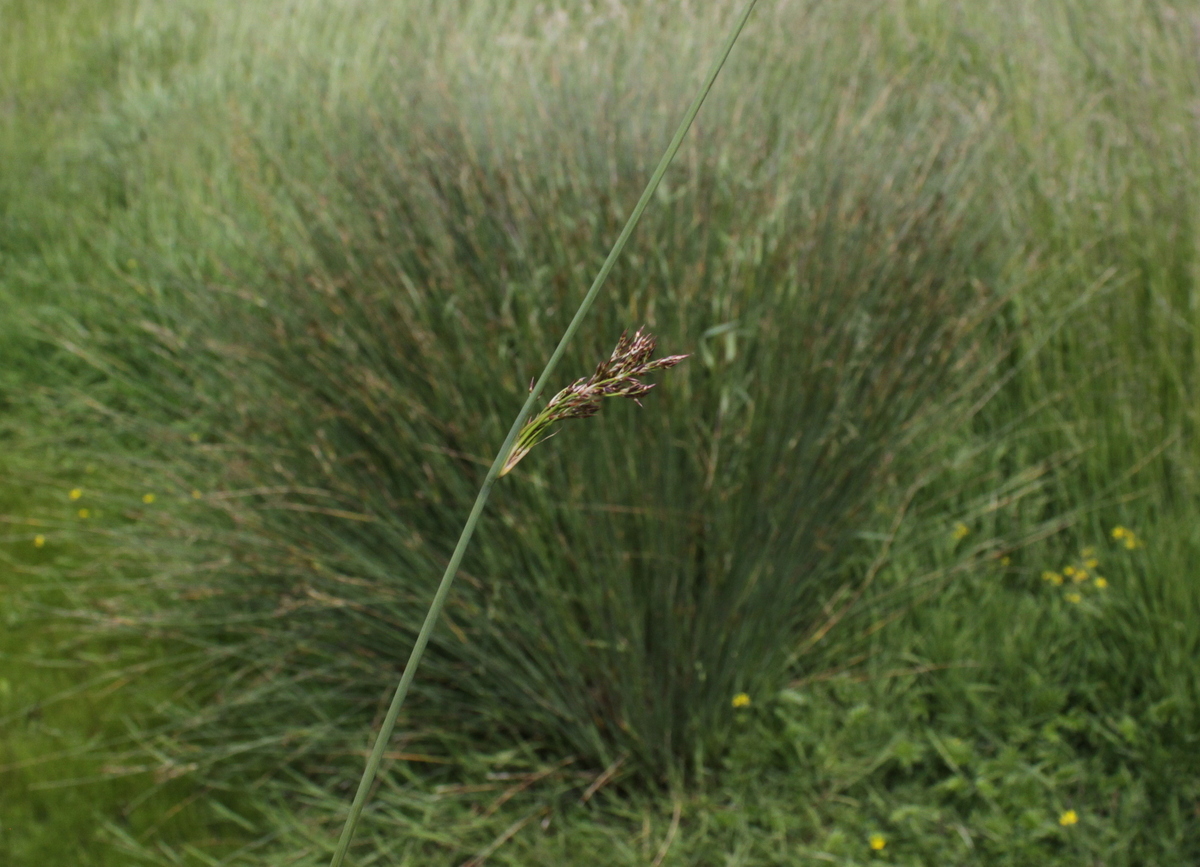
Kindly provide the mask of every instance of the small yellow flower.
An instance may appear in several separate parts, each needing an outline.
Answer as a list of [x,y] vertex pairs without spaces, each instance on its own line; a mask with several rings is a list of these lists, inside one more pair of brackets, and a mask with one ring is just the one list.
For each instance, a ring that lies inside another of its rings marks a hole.
[[1081,583],[1086,582],[1089,578],[1089,573],[1082,570],[1080,570],[1074,573],[1073,580],[1076,583]]
[[1062,585],[1063,581],[1063,576],[1057,572],[1049,571],[1044,571],[1042,574],[1042,579],[1056,586]]
[[36,548],[40,548],[44,547],[46,541],[44,535],[39,534],[34,537],[33,544]]
[[1073,825],[1078,822],[1078,816],[1075,810],[1071,809],[1062,813],[1059,818],[1059,824],[1065,827]]
[[1123,540],[1124,547],[1129,550],[1142,547],[1143,543],[1132,530],[1121,526],[1116,526],[1111,532],[1113,540]]
[[1107,580],[1102,577],[1097,577],[1094,582],[1095,587],[1099,589],[1103,589],[1107,588],[1108,584]]
[[1084,564],[1085,568],[1090,569],[1094,569],[1098,567],[1099,563],[1098,559],[1092,558],[1088,558],[1084,560]]
[[1010,566],[1012,561],[1011,562],[1011,557],[1007,556],[1003,556],[1000,561],[1001,566],[1006,567]]
[[1076,571],[1073,566],[1068,565],[1062,569],[1062,574],[1067,577],[1071,577],[1075,575]]
[[142,498],[143,503],[148,504],[152,504],[155,500],[155,494],[151,493],[145,493]]
[[69,493],[69,498],[74,501],[79,499],[82,497],[83,493],[82,489],[78,488],[74,488]]
[[964,523],[959,522],[955,524],[952,534],[954,540],[959,541],[969,535],[971,531]]
[[82,519],[86,519],[90,516],[90,512],[87,508],[83,508],[78,510],[78,517]]
[[732,700],[732,706],[735,708],[743,708],[748,707],[751,703],[751,697],[746,693],[742,692],[734,696]]
[[886,838],[881,834],[876,833],[869,836],[869,845],[872,850],[877,851],[883,850],[887,844]]
[[1074,592],[1069,593],[1065,594],[1065,599],[1073,604],[1077,604],[1081,602],[1082,598],[1081,594]]
[[195,489],[191,493],[192,499],[200,499],[202,496],[201,490]]

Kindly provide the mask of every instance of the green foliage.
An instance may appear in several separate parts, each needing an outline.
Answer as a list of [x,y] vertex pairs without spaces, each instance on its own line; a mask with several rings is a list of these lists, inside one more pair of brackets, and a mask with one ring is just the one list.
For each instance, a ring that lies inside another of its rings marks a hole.
[[[103,535],[80,533],[79,508],[104,518],[94,493],[112,482],[99,471],[72,475],[73,460],[50,449],[25,448],[22,454],[0,454],[0,661],[0,860],[5,864],[67,863],[96,867],[129,864],[129,857],[111,848],[101,826],[109,824],[136,838],[149,838],[168,846],[189,839],[206,839],[215,851],[234,833],[245,834],[211,809],[192,806],[197,787],[173,778],[171,765],[147,753],[144,733],[130,737],[129,715],[137,715],[147,728],[153,724],[152,705],[169,698],[156,674],[180,664],[179,654],[163,647],[108,640],[81,622],[79,606],[105,597],[104,580],[95,567],[95,551],[105,549]],[[72,485],[84,484],[78,499],[71,499]],[[162,785],[148,790],[150,774]]]
[[[619,405],[538,448],[498,487],[417,687],[359,852],[386,862],[458,863],[498,841],[491,863],[569,863],[570,853],[611,851],[615,863],[677,863],[1194,863],[1197,730],[1196,451],[1196,48],[1188,14],[1159,3],[877,3],[762,6],[562,371],[563,383],[590,371],[623,330],[647,323],[666,353],[693,353],[644,408]],[[64,4],[39,32],[29,3],[1,2],[5,86],[19,99],[0,103],[0,301],[20,313],[4,319],[4,447],[63,461],[4,511],[53,523],[55,541],[90,559],[52,602],[72,632],[46,632],[45,657],[63,656],[74,639],[108,647],[114,672],[153,659],[175,660],[131,719],[130,736],[164,777],[193,766],[199,784],[250,792],[264,815],[224,798],[224,828],[282,837],[240,857],[266,865],[283,849],[327,858],[340,808],[486,464],[660,152],[731,10],[653,4],[547,10],[524,4],[293,4],[293,14],[207,3]],[[1040,577],[1081,562],[1090,546],[1109,586]],[[89,519],[62,512],[70,488],[85,488]],[[1132,551],[1110,537],[1114,525],[1133,527],[1146,545]],[[583,806],[581,792],[622,757],[616,776]],[[183,864],[200,857],[164,844],[146,857]],[[75,574],[50,561],[20,579]],[[20,556],[44,555],[14,523]],[[0,712],[22,711],[49,679]],[[130,853],[144,845],[114,826]]]
[[[869,111],[868,96],[810,106],[790,93],[795,120],[765,142],[755,133],[718,141],[671,178],[671,202],[647,220],[615,279],[621,286],[569,363],[585,370],[629,318],[655,326],[665,346],[698,355],[649,419],[618,411],[574,436],[582,461],[562,451],[520,473],[466,562],[467,583],[448,612],[454,627],[436,638],[411,718],[418,729],[534,739],[550,750],[569,750],[602,767],[624,752],[658,778],[719,754],[729,726],[721,710],[736,691],[780,683],[846,578],[845,561],[893,472],[910,471],[934,395],[965,387],[989,359],[966,341],[997,302],[989,216],[971,176],[971,147],[984,135],[969,118],[942,120],[944,99],[915,81],[899,97],[928,122],[919,136],[897,122],[837,130],[837,111]],[[232,290],[187,276],[109,288],[83,328],[97,335],[82,350],[112,385],[103,403],[146,465],[154,455],[188,507],[162,510],[161,535],[138,538],[157,567],[181,576],[159,584],[171,607],[147,613],[155,625],[219,647],[252,670],[279,673],[225,704],[197,695],[205,712],[187,725],[215,760],[263,737],[241,719],[274,719],[281,738],[299,705],[325,719],[368,719],[380,689],[403,657],[490,451],[537,361],[570,315],[570,287],[595,258],[613,215],[595,204],[630,199],[639,178],[606,165],[636,165],[641,148],[605,142],[604,75],[576,83],[578,101],[598,108],[579,130],[541,123],[507,142],[452,127],[419,79],[380,92],[394,105],[422,99],[427,125],[366,119],[325,130],[332,168],[316,188],[296,180],[258,188],[267,167],[284,180],[303,170],[250,137],[239,189],[265,224],[286,209],[293,227],[257,264],[224,264]],[[791,148],[795,125],[876,155],[850,166],[796,160]],[[733,103],[747,111],[745,130],[768,128],[777,106]],[[233,562],[195,587],[195,559],[222,556]],[[559,220],[593,220],[592,229],[547,235],[545,226]],[[516,94],[512,109],[530,115],[535,94]],[[450,92],[462,96],[483,83],[470,78]],[[193,485],[214,511],[186,501]],[[117,327],[112,317],[141,324],[142,334]],[[179,434],[202,426],[198,449]],[[728,109],[735,76],[715,105]],[[323,748],[314,735],[303,749],[319,757]]]
[[[458,776],[417,770],[421,764],[400,765],[378,794],[368,824],[375,836],[360,847],[398,864],[457,864],[488,847],[517,824],[522,829],[492,856],[497,864],[584,864],[601,850],[612,865],[647,863],[670,838],[668,864],[804,864],[816,858],[842,864],[893,863],[1074,864],[1089,860],[1118,865],[1191,863],[1200,851],[1200,838],[1185,810],[1199,796],[1190,722],[1170,716],[1187,702],[1161,703],[1111,680],[1114,670],[1101,633],[1139,602],[1134,577],[1163,554],[1149,549],[1136,555],[1106,554],[1103,610],[1065,602],[1038,577],[991,564],[947,593],[939,610],[915,608],[893,633],[893,654],[858,671],[796,682],[774,695],[755,696],[749,709],[727,711],[737,733],[730,753],[681,799],[681,822],[671,834],[672,803],[641,795],[621,772],[586,805],[578,803],[595,777],[518,750],[462,757]],[[272,827],[283,828],[302,864],[320,864],[332,846],[338,800],[309,786],[301,797],[320,824],[300,824],[291,808],[270,813]],[[885,848],[872,852],[871,836],[882,836]],[[1078,822],[1063,825],[1071,810]]]

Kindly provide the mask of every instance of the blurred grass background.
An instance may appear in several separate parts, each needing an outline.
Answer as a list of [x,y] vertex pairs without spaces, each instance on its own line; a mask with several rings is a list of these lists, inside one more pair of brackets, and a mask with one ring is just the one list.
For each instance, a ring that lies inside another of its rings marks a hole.
[[[589,370],[623,329],[648,323],[666,353],[693,353],[646,401],[571,426],[528,458],[494,497],[418,683],[356,848],[361,863],[627,864],[1192,864],[1200,860],[1197,527],[1197,129],[1200,17],[1163,2],[871,2],[762,2],[564,369],[564,382]],[[0,850],[6,863],[317,864],[326,862],[366,748],[487,461],[633,203],[736,8],[726,3],[440,4],[0,1],[0,452],[4,626],[0,686]]]

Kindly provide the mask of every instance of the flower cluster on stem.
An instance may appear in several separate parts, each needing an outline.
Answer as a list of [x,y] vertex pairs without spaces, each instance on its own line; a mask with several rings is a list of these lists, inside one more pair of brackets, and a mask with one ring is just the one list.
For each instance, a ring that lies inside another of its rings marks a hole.
[[506,475],[538,444],[551,436],[550,428],[559,421],[591,417],[599,411],[602,399],[612,397],[627,397],[642,405],[638,398],[655,387],[637,378],[653,371],[672,367],[684,360],[688,355],[676,355],[650,360],[656,346],[656,338],[641,328],[630,338],[627,332],[623,332],[610,358],[601,362],[590,377],[581,378],[555,395],[539,413],[526,421],[513,446],[499,475]]

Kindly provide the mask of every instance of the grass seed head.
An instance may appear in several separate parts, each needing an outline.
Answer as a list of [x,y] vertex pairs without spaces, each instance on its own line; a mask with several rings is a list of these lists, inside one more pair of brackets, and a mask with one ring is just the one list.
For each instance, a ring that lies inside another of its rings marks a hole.
[[602,399],[612,397],[628,397],[641,405],[639,398],[655,387],[637,378],[654,371],[672,367],[684,360],[688,355],[673,355],[651,360],[656,344],[656,338],[642,327],[630,338],[627,331],[623,332],[610,358],[600,362],[591,376],[576,381],[551,398],[546,407],[525,423],[499,475],[506,475],[536,445],[552,435],[549,430],[553,424],[563,420],[587,418],[599,413]]

